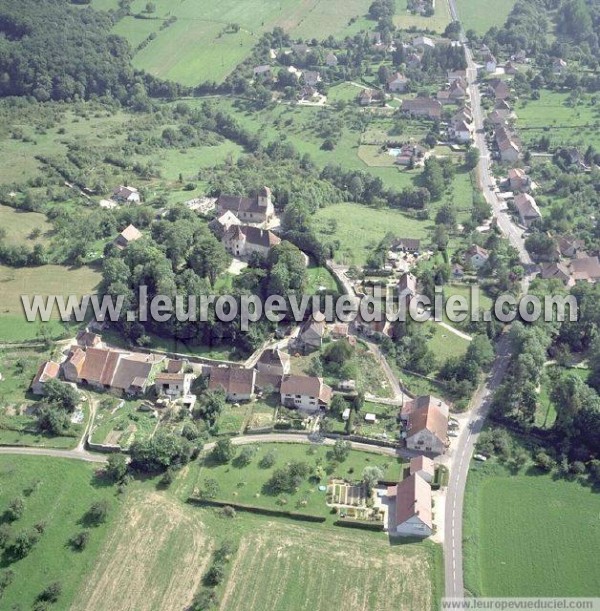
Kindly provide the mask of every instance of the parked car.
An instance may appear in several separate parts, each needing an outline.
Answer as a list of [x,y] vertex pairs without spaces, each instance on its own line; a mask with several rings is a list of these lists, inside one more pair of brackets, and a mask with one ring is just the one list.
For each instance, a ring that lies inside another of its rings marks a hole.
[[485,462],[487,459],[487,457],[481,454],[475,454],[473,457],[474,459],[478,461]]

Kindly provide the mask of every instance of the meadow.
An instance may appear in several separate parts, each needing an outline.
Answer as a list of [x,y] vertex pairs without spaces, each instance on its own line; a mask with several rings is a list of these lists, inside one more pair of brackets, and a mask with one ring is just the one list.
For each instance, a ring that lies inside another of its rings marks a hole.
[[26,245],[31,247],[38,243],[44,243],[51,230],[51,226],[44,215],[40,213],[18,211],[8,206],[0,205],[0,228],[5,230],[4,243],[11,245]]
[[435,609],[439,593],[439,584],[432,577],[441,558],[441,549],[431,543],[413,544],[392,547],[385,541],[360,531],[315,533],[306,527],[279,523],[266,528],[248,532],[241,538],[239,550],[232,565],[230,578],[223,592],[221,609],[228,610],[260,608],[281,611],[289,609],[329,609],[339,607],[356,610]]
[[457,9],[462,24],[465,30],[473,29],[479,35],[484,35],[491,27],[495,26],[499,27],[504,24],[509,13],[515,4],[515,0],[456,0]]
[[[29,554],[25,557],[9,564],[9,558],[5,552],[0,563],[3,569],[11,568],[15,577],[3,592],[1,604],[2,608],[31,608],[41,591],[53,582],[60,582],[62,589],[57,608],[67,609],[84,580],[93,567],[104,539],[111,528],[120,503],[116,500],[114,489],[99,485],[94,476],[94,466],[81,462],[54,458],[19,456],[0,456],[0,507],[6,508],[11,500],[18,496],[24,497],[24,515],[11,525],[11,538],[21,531],[32,529],[35,524],[44,523],[44,532]],[[109,505],[108,520],[103,524],[89,528],[90,537],[84,551],[72,551],[68,540],[84,528],[82,520],[92,503],[104,499]]]
[[513,475],[493,460],[485,464],[472,464],[466,489],[464,531],[465,587],[474,596],[597,596],[599,576],[597,558],[597,551],[600,544],[600,523],[598,519],[598,492],[577,482],[556,478],[548,474],[541,474],[531,467]]
[[538,140],[543,136],[550,139],[550,150],[560,146],[578,146],[585,148],[590,145],[600,148],[600,139],[598,127],[600,127],[600,108],[596,104],[595,97],[588,95],[582,95],[574,105],[569,100],[569,94],[560,92],[541,90],[539,100],[522,100],[516,106],[515,111],[517,115],[517,127],[522,140],[529,144]]
[[[116,24],[114,32],[126,38],[135,48],[152,33],[156,37],[134,55],[134,65],[157,76],[192,86],[208,80],[221,82],[249,55],[263,33],[279,26],[296,37],[321,40],[330,35],[341,37],[374,27],[375,23],[365,18],[371,0],[350,0],[343,3],[333,3],[314,0],[187,0],[174,4],[168,0],[155,0],[156,11],[151,14],[144,13],[145,2],[137,0],[132,5],[133,15],[125,18]],[[101,10],[116,8],[113,0],[93,0],[94,7]],[[165,21],[176,16],[176,21],[167,27]],[[229,28],[229,24],[236,24],[240,29]]]
[[407,8],[408,3],[407,0],[396,0],[397,11],[394,17],[394,25],[405,30],[412,28],[419,30],[429,30],[441,34],[452,20],[447,0],[438,0],[435,4],[435,13],[431,16],[413,15]]

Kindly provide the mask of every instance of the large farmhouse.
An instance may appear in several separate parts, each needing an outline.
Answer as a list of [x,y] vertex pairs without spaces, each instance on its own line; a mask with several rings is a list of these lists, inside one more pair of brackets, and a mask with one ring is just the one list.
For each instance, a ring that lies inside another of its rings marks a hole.
[[442,401],[430,395],[424,395],[406,403],[401,410],[401,419],[404,424],[404,435],[407,448],[433,454],[443,454],[446,448],[449,412],[448,406]]
[[221,216],[230,210],[239,220],[248,223],[264,223],[270,221],[274,215],[274,209],[271,191],[268,187],[263,187],[255,197],[246,197],[231,195],[221,195],[217,201],[218,216]]

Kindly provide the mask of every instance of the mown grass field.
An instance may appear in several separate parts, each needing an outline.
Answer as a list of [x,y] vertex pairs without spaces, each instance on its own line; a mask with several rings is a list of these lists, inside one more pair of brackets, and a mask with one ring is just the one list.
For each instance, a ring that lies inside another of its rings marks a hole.
[[508,15],[515,3],[515,0],[456,0],[457,8],[461,22],[465,30],[474,29],[479,35],[483,35],[493,26],[502,26],[505,22]]
[[[114,489],[94,484],[94,467],[85,463],[55,458],[16,456],[0,456],[0,507],[5,508],[12,499],[18,496],[23,496],[25,508],[23,516],[11,525],[12,538],[22,530],[31,530],[36,523],[45,522],[45,529],[38,542],[26,557],[9,565],[14,574],[13,581],[4,591],[0,605],[3,609],[20,608],[31,608],[40,592],[52,582],[59,581],[62,586],[62,594],[55,608],[68,609],[76,593],[94,565],[103,541],[111,527],[119,506]],[[107,523],[90,528],[90,539],[85,549],[80,552],[72,551],[68,543],[69,539],[85,527],[80,522],[94,501],[103,499],[109,503],[110,508]],[[0,563],[3,569],[9,568],[8,557],[4,554]]]
[[394,24],[398,27],[405,30],[413,27],[419,30],[430,30],[442,34],[446,27],[451,21],[450,11],[447,0],[438,0],[435,4],[435,11],[433,15],[429,17],[418,15],[413,15],[407,8],[408,3],[407,0],[396,0],[397,11],[394,20]]
[[[256,505],[273,509],[283,508],[281,498],[285,498],[284,508],[310,514],[327,516],[329,521],[333,519],[326,505],[325,492],[318,490],[318,484],[305,481],[294,494],[273,495],[264,487],[274,470],[293,460],[306,462],[315,469],[318,464],[327,465],[330,448],[300,444],[257,444],[258,450],[251,464],[244,467],[236,466],[235,458],[231,464],[214,464],[209,455],[205,458],[199,469],[195,466],[190,469],[190,486],[194,489],[202,489],[206,479],[216,479],[219,483],[218,499]],[[392,457],[352,450],[345,461],[335,467],[335,476],[358,480],[362,480],[362,471],[367,466],[380,466],[384,471],[385,480],[397,480],[401,475],[402,463]],[[272,468],[263,469],[258,464],[262,456],[272,449],[275,453],[276,461]]]
[[419,221],[408,216],[399,211],[390,209],[376,209],[353,203],[340,203],[320,209],[315,216],[315,223],[323,234],[327,231],[327,223],[334,220],[337,224],[334,238],[340,241],[340,249],[334,258],[341,263],[348,264],[363,265],[373,250],[388,232],[398,236],[426,239],[429,230],[433,230],[433,221],[427,222]]
[[341,608],[359,610],[433,609],[437,603],[439,585],[430,577],[441,560],[441,549],[429,543],[390,547],[387,541],[359,531],[348,532],[343,530],[319,534],[301,526],[281,523],[246,534],[241,540],[228,583],[223,594],[221,608],[225,610],[252,609],[271,609],[275,611],[285,611],[289,609],[324,609]]
[[484,465],[474,464],[469,474],[465,503],[465,521],[463,534],[465,539],[465,585],[468,591],[477,596],[597,596],[600,574],[597,559],[597,551],[600,544],[600,522],[598,518],[598,493],[577,483],[559,479],[554,480],[552,475],[528,474],[522,472],[513,476],[498,464],[489,462]]
[[210,537],[198,514],[164,494],[146,489],[132,493],[124,509],[106,538],[103,547],[97,551],[95,562],[88,572],[71,607],[72,611],[111,611],[115,609],[135,609],[140,611],[186,608],[199,585],[210,558]]
[[[114,31],[128,40],[135,48],[153,32],[157,37],[135,54],[134,65],[157,76],[189,85],[195,85],[208,80],[220,82],[228,75],[249,55],[263,33],[279,26],[296,37],[322,40],[331,34],[341,36],[374,27],[375,23],[365,18],[371,0],[352,0],[334,3],[316,0],[186,0],[175,4],[166,0],[156,0],[156,12],[150,15],[144,13],[145,2],[136,0],[132,7],[133,16],[127,17],[116,24]],[[114,3],[107,0],[95,0],[94,6],[101,10],[115,8]],[[160,27],[171,16],[177,17],[177,21],[165,28]],[[227,28],[228,24],[239,24],[239,31],[235,32]]]
[[600,106],[596,105],[595,98],[589,95],[583,95],[575,105],[568,104],[569,95],[565,93],[542,90],[539,100],[523,100],[518,103],[515,110],[518,116],[517,125],[522,140],[526,143],[534,142],[543,136],[550,139],[550,151],[556,147],[567,145],[585,147],[591,144],[596,147],[600,146],[599,128],[600,124]]
[[[0,228],[5,230],[6,234],[4,240],[5,243],[11,245],[26,245],[30,247],[38,243],[44,242],[51,227],[44,214],[29,212],[22,212],[14,209],[8,206],[0,205]],[[33,231],[39,231],[40,235],[36,237],[32,236]]]

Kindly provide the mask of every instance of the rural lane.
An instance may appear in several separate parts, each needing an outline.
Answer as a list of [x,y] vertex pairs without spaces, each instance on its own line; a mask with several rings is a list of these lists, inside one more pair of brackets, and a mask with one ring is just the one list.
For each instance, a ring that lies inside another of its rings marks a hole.
[[[451,598],[461,598],[465,595],[463,567],[463,541],[462,528],[464,495],[470,463],[476,441],[490,409],[490,402],[496,388],[501,384],[511,355],[508,336],[504,334],[496,346],[496,357],[487,380],[478,390],[472,400],[472,407],[467,417],[466,424],[459,436],[453,454],[453,462],[445,500],[444,547],[445,582],[445,596]],[[522,282],[522,291],[526,293],[535,267],[525,247],[525,241],[522,228],[515,223],[507,212],[505,204],[498,197],[496,191],[496,183],[491,171],[491,154],[487,144],[484,126],[484,113],[481,103],[481,94],[477,80],[477,68],[462,29],[461,38],[464,45],[467,62],[467,75],[475,133],[475,145],[480,149],[480,160],[478,166],[478,176],[479,186],[492,211],[494,217],[500,230],[515,248],[526,271],[526,275]],[[451,16],[454,21],[460,21],[455,0],[448,0]]]

